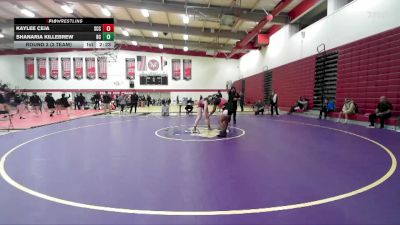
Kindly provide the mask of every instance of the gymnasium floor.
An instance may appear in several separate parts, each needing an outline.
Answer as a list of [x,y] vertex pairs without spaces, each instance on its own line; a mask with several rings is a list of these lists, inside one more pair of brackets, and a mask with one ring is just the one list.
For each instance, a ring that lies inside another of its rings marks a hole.
[[396,161],[400,148],[399,133],[387,130],[371,129],[355,125],[346,125],[297,116],[284,115],[279,117],[244,115],[239,116],[237,125],[230,128],[229,137],[221,140],[216,137],[217,130],[208,131],[203,128],[198,136],[188,132],[194,121],[194,116],[176,116],[163,118],[155,114],[130,116],[103,116],[89,117],[8,134],[0,136],[1,173],[0,186],[0,224],[7,224],[400,224],[400,179]]

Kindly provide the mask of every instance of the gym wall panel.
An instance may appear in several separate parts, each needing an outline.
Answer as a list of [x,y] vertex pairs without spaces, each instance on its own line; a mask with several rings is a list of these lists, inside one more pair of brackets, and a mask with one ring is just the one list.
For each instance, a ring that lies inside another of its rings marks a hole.
[[239,92],[242,90],[242,79],[240,80],[238,80],[233,83],[233,87],[235,87],[238,93]]
[[[369,113],[374,111],[380,96],[385,95],[393,105],[395,115],[400,115],[400,27],[359,40],[339,47],[331,50],[339,52],[337,90],[336,98],[338,110],[343,105],[344,99],[346,97],[354,99],[358,105],[361,113]],[[315,59],[316,55],[302,59],[273,69],[273,89],[279,94],[279,107],[288,107],[293,105],[300,96],[304,96],[310,100],[310,107],[312,107],[313,101],[313,92],[315,76]],[[259,79],[259,82],[251,82],[251,88],[258,90],[263,89],[263,84]],[[257,74],[246,78],[246,95],[248,95],[247,83],[249,80],[256,81],[261,74]],[[251,99],[263,98],[263,93],[256,91],[251,91]]]
[[264,73],[259,73],[259,74],[249,77],[245,79],[245,103],[248,104],[253,104],[258,100],[263,100],[264,96]]
[[337,84],[337,105],[342,105],[346,97],[352,98],[359,106],[361,113],[369,113],[374,111],[380,96],[386,96],[391,103],[393,104],[395,115],[400,115],[400,27],[375,35],[338,47],[339,55],[338,81]]
[[264,73],[261,73],[256,75],[239,80],[236,80],[233,84],[233,85],[239,93],[242,89],[242,80],[245,80],[245,104],[253,104],[258,100],[263,100],[264,92]]
[[315,70],[315,56],[310,57],[290,63],[286,65],[278,67],[272,70],[272,87],[274,91],[278,93],[279,99],[279,103],[278,103],[280,107],[289,107],[293,105],[301,96],[305,96],[306,98],[310,100],[309,107],[312,108],[313,102]]

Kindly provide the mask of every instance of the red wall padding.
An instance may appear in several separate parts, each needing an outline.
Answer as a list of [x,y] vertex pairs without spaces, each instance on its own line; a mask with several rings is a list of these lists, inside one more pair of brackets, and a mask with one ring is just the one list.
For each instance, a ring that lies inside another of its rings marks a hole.
[[262,100],[263,102],[264,94],[264,73],[261,73],[256,75],[249,77],[245,79],[245,103],[248,104],[253,104],[258,100]]
[[312,107],[313,103],[314,86],[315,74],[315,56],[307,58],[284,65],[273,69],[273,78],[272,87],[277,93],[279,97],[279,103],[278,103],[280,107],[288,107],[293,105],[298,100],[300,96],[304,96],[310,100],[309,107]]
[[238,92],[239,94],[242,89],[242,80],[238,80],[234,82],[233,85],[235,87],[237,92]]
[[[245,104],[253,104],[258,100],[263,100],[264,94],[264,73],[259,73],[261,74],[254,75],[250,77],[245,78]],[[233,83],[233,85],[236,89],[239,94],[242,89],[242,80],[238,80]]]
[[[350,97],[356,101],[360,109],[361,113],[368,113],[374,111],[380,96],[384,94],[393,105],[395,115],[400,115],[400,27],[375,35],[329,50],[329,51],[339,51],[337,91],[336,97],[338,110],[343,104],[345,97]],[[287,107],[293,105],[300,96],[306,96],[310,101],[310,107],[312,107],[315,75],[315,55],[273,69],[273,89],[279,94],[279,107]],[[263,98],[264,74],[258,74],[253,76],[246,78],[246,102]]]
[[400,28],[396,28],[352,43],[347,44],[338,48],[339,53],[339,57],[337,91],[337,102],[339,106],[342,105],[345,97],[352,98],[359,106],[361,113],[368,113],[374,111],[380,96],[385,95],[393,105],[395,114],[400,115]]

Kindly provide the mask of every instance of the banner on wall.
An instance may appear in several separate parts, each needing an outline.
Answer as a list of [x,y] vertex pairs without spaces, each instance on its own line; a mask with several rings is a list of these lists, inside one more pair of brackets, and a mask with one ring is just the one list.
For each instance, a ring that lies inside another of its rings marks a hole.
[[74,75],[75,79],[78,79],[79,80],[83,78],[83,58],[81,57],[75,57],[73,58],[74,68]]
[[50,78],[55,80],[58,79],[59,68],[58,63],[58,58],[56,57],[49,57],[49,62],[50,74]]
[[47,58],[43,57],[37,57],[37,58],[38,78],[43,80],[46,79],[46,73],[47,75],[46,67],[47,69],[46,61],[47,63]]
[[126,78],[129,80],[134,80],[135,78],[135,58],[126,58]]
[[69,58],[61,58],[61,68],[62,78],[68,80],[71,78],[71,59]]
[[179,59],[173,59],[171,60],[172,70],[172,79],[176,80],[180,80],[181,78],[181,60]]
[[107,58],[105,57],[99,57],[98,59],[97,57],[98,69],[98,73],[99,79],[105,80],[106,78],[107,80]]
[[187,80],[191,80],[192,78],[192,63],[191,59],[183,59],[183,63],[184,79]]
[[90,80],[91,80],[95,79],[96,75],[95,62],[95,58],[93,57],[87,57],[89,58],[85,58],[86,66],[86,78]]
[[164,71],[167,67],[167,61],[165,57],[161,56],[161,61],[160,59],[161,67],[161,71]]
[[147,70],[146,65],[146,56],[137,56],[137,67],[138,71],[145,71]]
[[32,57],[26,57],[24,58],[25,70],[25,78],[30,80],[34,79],[34,58]]

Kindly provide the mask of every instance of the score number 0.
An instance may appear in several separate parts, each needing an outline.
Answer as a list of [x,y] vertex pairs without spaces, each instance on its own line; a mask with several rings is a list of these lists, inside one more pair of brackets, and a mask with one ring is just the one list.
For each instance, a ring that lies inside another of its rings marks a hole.
[[114,24],[103,24],[103,28],[102,26],[103,29],[103,32],[114,32]]
[[114,32],[114,24],[102,24],[102,27],[98,26],[96,26],[94,27],[95,31],[100,31],[102,30],[97,30],[102,28],[103,35],[99,34],[96,35],[96,40],[112,40],[115,38],[110,33]]
[[114,34],[112,33],[103,33],[101,34],[96,34],[96,40],[110,41],[114,40]]

